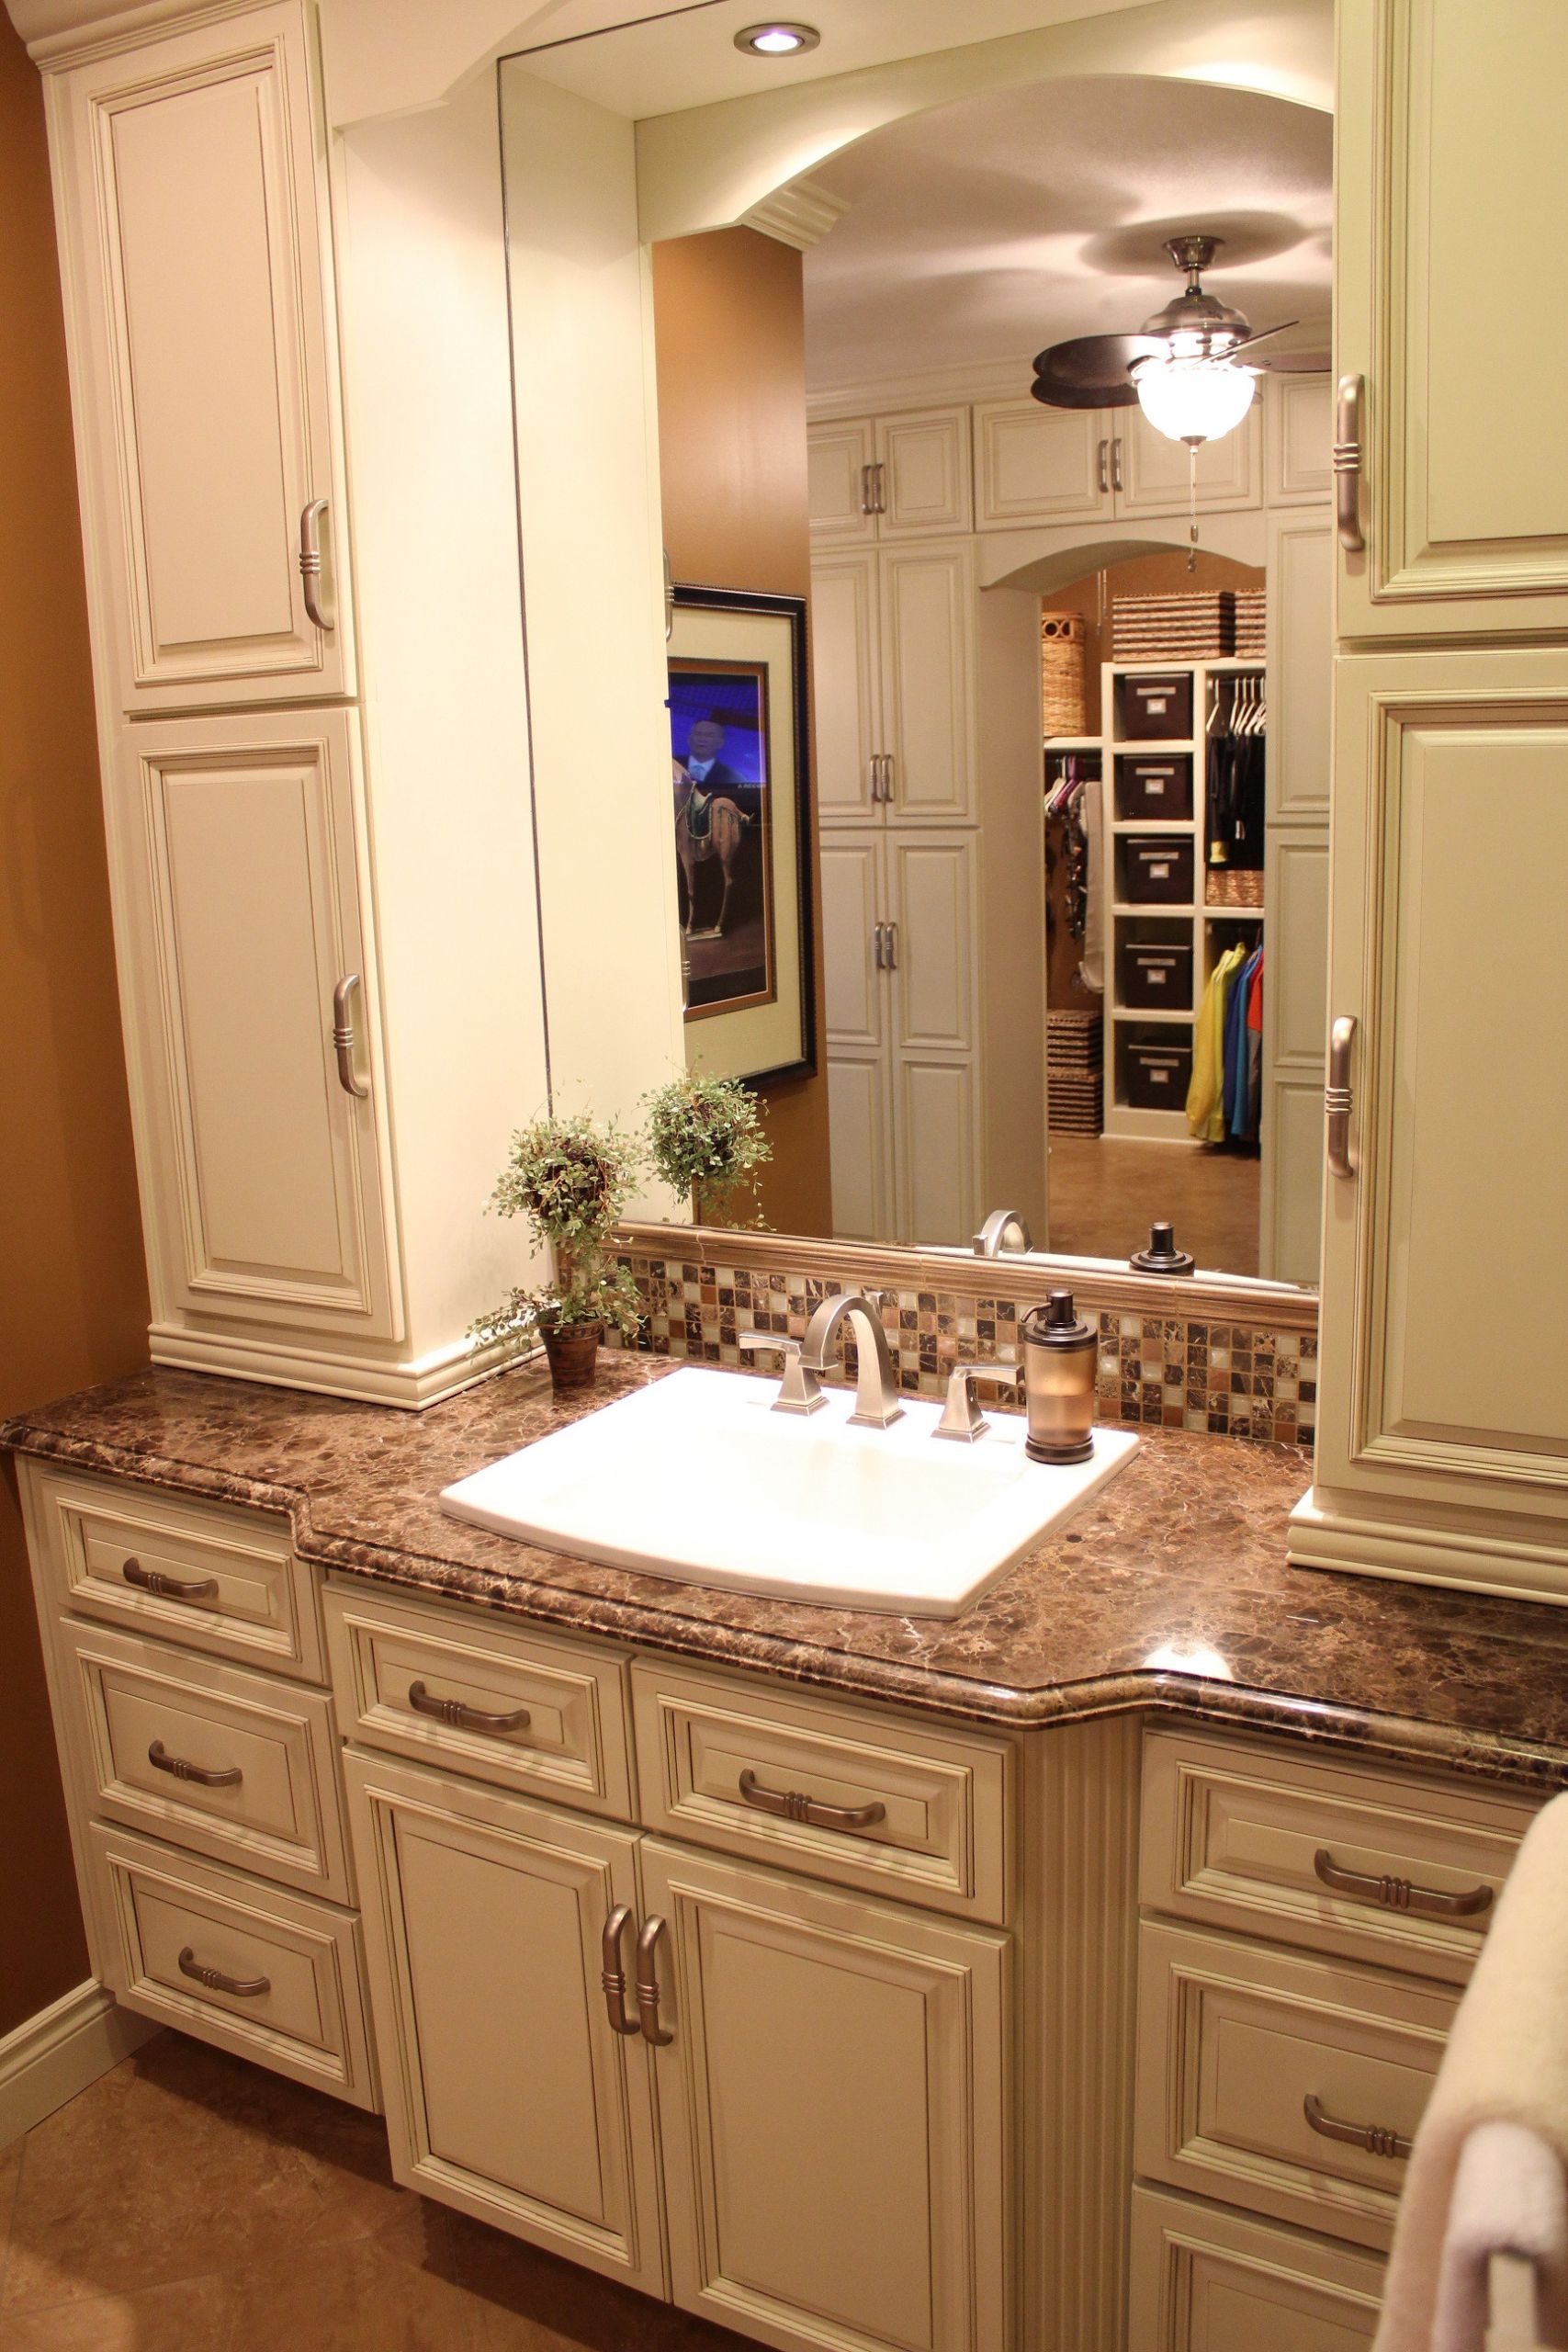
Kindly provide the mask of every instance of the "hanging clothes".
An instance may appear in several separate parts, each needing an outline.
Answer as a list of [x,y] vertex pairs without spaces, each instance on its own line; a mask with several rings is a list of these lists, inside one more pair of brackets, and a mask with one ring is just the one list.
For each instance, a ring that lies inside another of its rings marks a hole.
[[1230,991],[1247,955],[1239,944],[1221,955],[1209,977],[1195,1022],[1193,1064],[1186,1108],[1190,1132],[1201,1140],[1222,1141],[1224,1134],[1223,1101],[1225,1018]]
[[1260,945],[1244,962],[1232,990],[1227,1025],[1225,1090],[1228,1133],[1234,1140],[1247,1141],[1257,1133],[1261,1095],[1260,1080],[1261,1038],[1258,1042],[1258,1070],[1255,1073],[1251,1047],[1250,1017],[1255,985],[1261,976],[1263,951]]
[[1247,1132],[1248,1140],[1260,1141],[1262,1093],[1264,950],[1260,945],[1248,994],[1247,1019],[1247,1039],[1248,1060],[1248,1086],[1250,1113]]

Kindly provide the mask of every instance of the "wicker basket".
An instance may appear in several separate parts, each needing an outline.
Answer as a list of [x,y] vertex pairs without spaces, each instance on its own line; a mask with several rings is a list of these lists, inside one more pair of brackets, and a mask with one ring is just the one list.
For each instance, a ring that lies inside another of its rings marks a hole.
[[1042,654],[1043,729],[1043,737],[1083,737],[1089,733],[1085,690],[1085,623],[1082,614],[1070,611],[1043,611],[1041,623]]
[[1264,872],[1259,868],[1210,867],[1205,870],[1205,899],[1207,906],[1243,909],[1260,909],[1264,902]]

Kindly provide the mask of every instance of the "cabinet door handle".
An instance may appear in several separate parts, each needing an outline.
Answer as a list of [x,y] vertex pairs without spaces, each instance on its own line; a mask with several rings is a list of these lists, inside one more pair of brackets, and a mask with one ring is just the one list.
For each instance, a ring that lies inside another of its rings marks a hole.
[[1359,374],[1340,377],[1337,390],[1336,433],[1332,454],[1337,537],[1342,548],[1348,552],[1363,552],[1365,541],[1359,516],[1359,493],[1362,459],[1361,407],[1365,381]]
[[875,502],[874,481],[875,468],[869,462],[863,465],[861,471],[861,512],[866,516],[874,515],[877,511]]
[[239,1997],[252,1998],[263,1996],[271,1990],[270,1978],[265,1975],[245,1979],[239,1979],[197,1961],[192,1947],[186,1946],[179,1952],[177,1963],[181,1973],[208,1988]]
[[299,564],[302,581],[304,603],[309,618],[320,630],[330,633],[334,629],[334,619],[321,611],[318,592],[321,576],[322,561],[320,540],[320,522],[328,510],[329,502],[324,498],[316,498],[307,503],[300,515]]
[[1350,1125],[1354,1105],[1351,1069],[1357,1023],[1354,1015],[1336,1018],[1331,1026],[1325,1099],[1327,1165],[1332,1174],[1344,1178],[1353,1177],[1357,1170],[1350,1148]]
[[1111,488],[1108,471],[1108,461],[1110,444],[1107,438],[1101,437],[1098,445],[1098,488],[1101,494],[1107,493]]
[[897,969],[897,941],[898,926],[897,922],[889,922],[885,926],[886,936],[886,968],[890,971]]
[[242,1767],[207,1768],[168,1753],[160,1738],[154,1739],[147,1749],[148,1760],[154,1768],[180,1781],[214,1788],[227,1788],[240,1785],[243,1779]]
[[361,984],[360,976],[355,972],[341,978],[334,989],[333,1001],[333,1044],[336,1057],[340,1085],[345,1092],[358,1099],[367,1099],[369,1087],[359,1079],[355,1068],[355,1033],[350,1001]]
[[884,802],[890,805],[894,798],[895,758],[892,753],[883,753],[882,758],[882,797]]
[[886,1819],[886,1807],[880,1800],[854,1807],[834,1806],[795,1792],[780,1792],[760,1785],[753,1771],[748,1767],[739,1774],[739,1788],[743,1802],[752,1807],[774,1815],[817,1826],[852,1831],[873,1826]]
[[530,1712],[525,1706],[504,1712],[486,1711],[455,1699],[439,1697],[429,1693],[423,1679],[410,1684],[407,1702],[412,1710],[456,1727],[502,1735],[528,1727],[531,1720]]
[[662,548],[664,609],[664,637],[667,643],[672,639],[675,615],[675,595],[671,560],[667,547]]
[[133,1555],[123,1561],[121,1571],[124,1580],[134,1587],[158,1596],[186,1601],[195,1601],[215,1598],[219,1591],[219,1580],[214,1577],[194,1579],[181,1579],[159,1571],[145,1569]]
[[618,2035],[634,2035],[640,2030],[638,2019],[629,2015],[625,2003],[628,1982],[622,1963],[624,1932],[632,1916],[630,1905],[619,1905],[612,1910],[605,1922],[602,1936],[602,1981],[610,2025]]
[[1313,1866],[1319,1882],[1330,1891],[1418,1916],[1439,1918],[1477,1917],[1492,1907],[1494,1889],[1483,1884],[1458,1893],[1423,1888],[1404,1879],[1358,1872],[1335,1862],[1329,1849],[1316,1850]]
[[1320,2136],[1343,2144],[1355,2146],[1369,2154],[1392,2160],[1404,2160],[1412,2154],[1413,2141],[1388,2127],[1345,2122],[1327,2115],[1315,2095],[1308,2093],[1303,2101],[1303,2114],[1310,2128]]
[[655,1914],[647,1919],[636,1941],[636,1996],[639,2027],[645,2040],[655,2047],[667,2046],[675,2037],[660,2026],[659,2015],[660,1990],[655,1963],[656,1946],[666,1924],[662,1917]]
[[887,512],[886,489],[886,467],[884,461],[874,461],[872,470],[873,479],[874,514],[883,515]]
[[886,969],[884,936],[885,926],[880,922],[874,924],[872,936],[874,971],[880,972]]
[[1111,490],[1120,494],[1124,489],[1122,462],[1122,436],[1118,435],[1112,438],[1111,448]]

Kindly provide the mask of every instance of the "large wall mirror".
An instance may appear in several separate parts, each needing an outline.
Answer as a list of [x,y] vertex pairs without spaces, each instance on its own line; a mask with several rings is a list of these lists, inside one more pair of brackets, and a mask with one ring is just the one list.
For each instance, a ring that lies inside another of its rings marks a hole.
[[[1007,37],[835,70],[830,9],[816,51],[775,62],[736,49],[755,10],[723,0],[681,16],[520,52],[501,64],[529,678],[547,1014],[555,1084],[617,1110],[684,1066],[758,1078],[774,1157],[749,1214],[810,1238],[968,1250],[993,1210],[1016,1211],[1036,1249],[1124,1262],[1160,1217],[1207,1270],[1314,1283],[1321,1197],[1332,526],[1327,357],[1332,144],[1326,7],[1235,8],[1192,0],[1056,23],[1050,8],[1010,9]],[[1066,407],[1031,398],[1032,354],[1077,338],[1129,334],[1181,288],[1164,243],[1189,232],[1222,240],[1203,285],[1274,335],[1251,410],[1195,452],[1155,429],[1121,377]],[[781,615],[807,615],[806,677],[792,680]]]

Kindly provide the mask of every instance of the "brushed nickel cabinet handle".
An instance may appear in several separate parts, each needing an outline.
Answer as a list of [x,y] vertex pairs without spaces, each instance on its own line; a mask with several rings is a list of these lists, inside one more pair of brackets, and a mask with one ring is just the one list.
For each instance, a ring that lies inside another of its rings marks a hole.
[[602,1982],[610,2024],[616,2034],[633,2035],[640,2031],[639,2020],[628,2014],[626,2005],[627,1980],[622,1962],[623,1936],[632,1915],[630,1905],[621,1905],[611,1910],[602,1933]]
[[1111,490],[1120,494],[1124,489],[1122,463],[1122,436],[1118,435],[1112,438],[1111,447]]
[[300,519],[299,564],[302,581],[304,603],[309,618],[321,630],[330,633],[334,629],[335,620],[321,610],[318,593],[321,576],[322,561],[320,540],[320,524],[328,508],[329,502],[323,497],[310,501],[302,511]]
[[197,1961],[192,1947],[186,1946],[179,1952],[177,1963],[181,1973],[208,1988],[235,1996],[251,1998],[263,1996],[270,1991],[270,1979],[265,1975],[245,1979],[239,1979]]
[[1417,1916],[1439,1918],[1477,1917],[1490,1909],[1494,1900],[1494,1889],[1483,1884],[1458,1893],[1424,1888],[1402,1878],[1359,1872],[1335,1862],[1328,1848],[1316,1850],[1313,1865],[1319,1882],[1332,1892]]
[[239,1786],[243,1779],[242,1767],[207,1768],[169,1753],[160,1739],[154,1739],[147,1749],[148,1760],[154,1768],[180,1781],[214,1788],[226,1788]]
[[1354,1105],[1351,1069],[1357,1023],[1354,1015],[1336,1018],[1331,1026],[1325,1098],[1327,1164],[1331,1173],[1341,1178],[1352,1177],[1357,1170],[1350,1147],[1350,1125]]
[[898,969],[897,946],[898,925],[895,920],[885,926],[886,936],[886,968],[890,971]]
[[874,461],[871,469],[873,480],[873,503],[871,511],[878,516],[887,513],[886,489],[886,469],[885,461]]
[[1359,374],[1341,376],[1337,389],[1336,434],[1332,453],[1337,536],[1342,548],[1348,552],[1363,552],[1365,541],[1359,516],[1359,493],[1362,459],[1361,413],[1364,380]]
[[664,637],[667,643],[672,639],[674,626],[675,609],[674,584],[671,560],[667,547],[662,548],[664,614]]
[[891,806],[895,797],[895,756],[889,752],[882,754],[882,800]]
[[409,1685],[408,1702],[411,1710],[457,1727],[502,1735],[528,1727],[532,1718],[526,1706],[504,1712],[487,1711],[452,1698],[442,1698],[430,1693],[423,1679]]
[[656,1946],[666,1924],[662,1917],[655,1914],[646,1920],[636,1943],[636,1997],[640,2032],[648,2042],[657,2047],[669,2045],[675,2037],[660,2024],[659,2010],[660,1992],[655,1962]]
[[352,997],[361,985],[360,976],[354,972],[341,978],[334,989],[333,1001],[333,1044],[336,1058],[340,1084],[344,1091],[357,1099],[367,1099],[370,1089],[358,1076],[355,1068],[356,1038],[351,1007]]
[[1108,492],[1111,488],[1108,470],[1108,461],[1110,447],[1109,439],[1101,437],[1098,445],[1098,488],[1102,494]]
[[852,1831],[875,1826],[886,1818],[886,1806],[878,1800],[857,1807],[834,1806],[796,1792],[780,1792],[760,1785],[753,1771],[748,1767],[739,1774],[739,1788],[743,1802],[755,1809],[778,1816],[817,1826]]
[[878,972],[886,970],[884,938],[885,925],[878,922],[874,925],[872,937],[874,960],[874,969]]
[[1368,2154],[1393,2160],[1404,2160],[1412,2154],[1413,2141],[1388,2127],[1345,2122],[1327,2115],[1315,2095],[1308,2093],[1303,2101],[1303,2115],[1313,2132],[1336,2143],[1359,2147]]
[[125,1581],[136,1588],[159,1596],[186,1601],[194,1601],[215,1598],[220,1589],[218,1579],[212,1577],[197,1579],[181,1579],[159,1571],[145,1569],[133,1555],[123,1560],[121,1573]]

